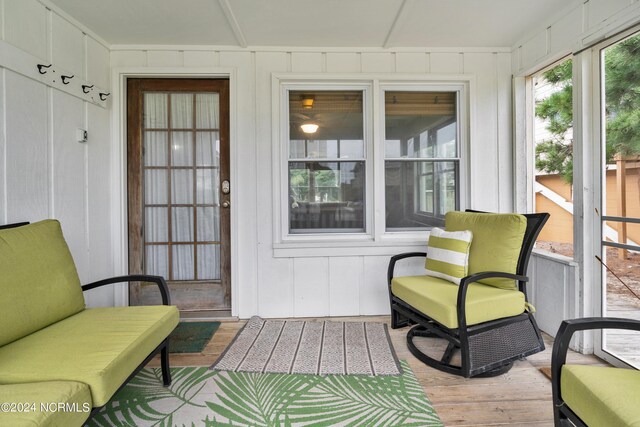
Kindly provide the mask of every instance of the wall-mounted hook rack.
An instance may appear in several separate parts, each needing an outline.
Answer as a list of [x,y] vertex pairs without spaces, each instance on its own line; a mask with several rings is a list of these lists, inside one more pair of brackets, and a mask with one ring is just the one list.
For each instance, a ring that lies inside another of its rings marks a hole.
[[100,99],[99,93],[108,94],[109,89],[101,86],[95,82],[84,80],[83,76],[78,74],[79,70],[73,70],[62,68],[59,64],[53,63],[43,58],[34,56],[19,48],[3,40],[0,40],[0,66],[45,85],[102,108],[109,108],[108,101]]
[[41,64],[37,64],[37,67],[40,74],[46,74],[48,70],[52,65],[52,64],[47,65]]
[[99,97],[101,101],[105,101],[110,94],[111,93],[105,93],[101,92],[100,94],[99,92]]

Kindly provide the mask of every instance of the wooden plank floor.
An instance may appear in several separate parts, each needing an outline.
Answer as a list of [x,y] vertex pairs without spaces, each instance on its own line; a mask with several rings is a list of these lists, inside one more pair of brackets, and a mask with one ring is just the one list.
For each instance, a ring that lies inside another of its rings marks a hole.
[[[636,366],[640,366],[640,332],[624,330],[606,330],[605,349],[625,361]],[[640,320],[640,310],[638,310],[640,304],[637,300],[633,300],[618,298],[615,295],[607,300],[607,317],[618,317],[622,318]]]
[[[447,374],[426,366],[415,358],[407,349],[405,338],[409,327],[395,330],[389,329],[392,342],[399,358],[407,361],[446,426],[553,426],[553,419],[551,397],[551,382],[539,371],[540,367],[549,366],[552,343],[550,337],[545,338],[547,349],[522,361],[518,361],[509,373],[493,378],[481,378],[467,379]],[[209,366],[214,362],[235,336],[246,321],[222,322],[220,327],[201,354],[171,354],[170,359],[171,366]],[[568,358],[570,361],[592,364],[601,364],[600,360],[592,356],[586,356],[571,352]],[[368,317],[331,318],[331,320],[389,322],[389,316]],[[434,345],[426,337],[419,347]],[[160,366],[157,359],[151,362],[151,366]]]

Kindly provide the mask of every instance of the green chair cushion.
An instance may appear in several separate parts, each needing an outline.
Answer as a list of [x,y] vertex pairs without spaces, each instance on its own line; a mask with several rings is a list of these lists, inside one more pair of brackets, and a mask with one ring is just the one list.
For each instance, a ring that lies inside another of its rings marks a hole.
[[[6,384],[0,385],[0,402],[15,404],[14,409],[24,409],[18,412],[0,411],[0,425],[16,427],[44,427],[81,426],[89,418],[91,407],[91,396],[89,388],[86,384],[72,381],[49,381],[18,384]],[[59,402],[67,405],[62,411],[56,406]]]
[[[470,230],[473,235],[470,249],[468,274],[470,275],[481,272],[492,271],[511,273],[516,273],[517,265],[522,246],[528,220],[521,214],[505,214],[462,212],[450,211],[445,216],[445,231],[457,231]],[[517,286],[514,280],[499,278],[491,278],[478,281],[482,283],[506,289],[513,289]]]
[[144,360],[172,331],[178,323],[179,315],[177,308],[173,306],[142,306],[140,307],[115,307],[87,309],[75,315],[0,348],[0,383],[21,383],[38,381],[61,380],[79,381],[90,385],[93,406],[101,406],[108,402],[117,389]]
[[37,223],[15,228],[0,230],[0,288],[2,295],[0,302],[0,346],[16,340],[81,311],[86,307],[75,265],[61,231],[60,224],[54,220],[46,220]]
[[[404,276],[392,279],[392,293],[410,305],[448,328],[454,329],[458,328],[457,309],[457,295],[459,286],[445,280],[429,276]],[[466,315],[467,325],[473,325],[496,319],[518,315],[525,311],[525,298],[522,292],[515,290],[507,290],[477,283],[471,283],[468,288],[466,308]]]
[[563,365],[560,380],[562,398],[572,411],[582,419],[588,426],[640,426],[640,370],[584,365]]

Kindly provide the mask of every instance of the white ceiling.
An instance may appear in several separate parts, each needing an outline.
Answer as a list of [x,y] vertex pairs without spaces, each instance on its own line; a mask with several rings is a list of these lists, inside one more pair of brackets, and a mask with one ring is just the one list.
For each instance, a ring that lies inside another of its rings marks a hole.
[[500,47],[509,47],[568,4],[567,0],[50,0],[56,5],[111,44],[204,45],[237,46],[378,47]]

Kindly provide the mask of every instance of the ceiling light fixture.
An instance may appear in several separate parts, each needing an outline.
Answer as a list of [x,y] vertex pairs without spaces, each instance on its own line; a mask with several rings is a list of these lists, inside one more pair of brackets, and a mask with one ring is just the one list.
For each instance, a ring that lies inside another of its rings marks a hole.
[[313,123],[305,123],[300,126],[303,132],[309,134],[315,133],[319,127],[317,124]]
[[314,97],[310,96],[305,96],[307,97],[302,98],[302,108],[305,109],[310,109],[313,107],[314,101]]

